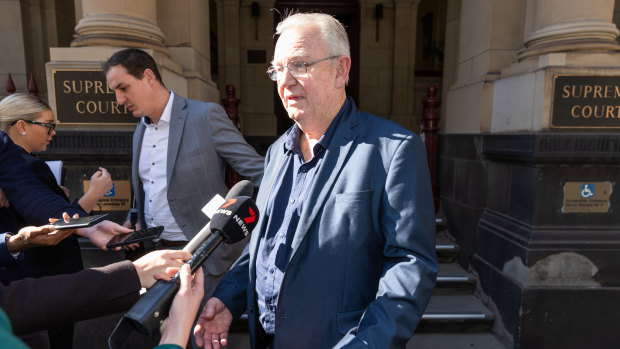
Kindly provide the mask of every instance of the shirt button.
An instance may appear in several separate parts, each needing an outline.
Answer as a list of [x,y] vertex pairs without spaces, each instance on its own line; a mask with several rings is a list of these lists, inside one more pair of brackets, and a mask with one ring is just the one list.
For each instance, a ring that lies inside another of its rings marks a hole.
[[149,202],[152,202],[152,200],[149,200]]
[[269,270],[269,271],[272,275],[275,271],[273,268]]
[[293,200],[292,198],[290,201],[290,204],[294,204],[295,202],[294,198]]
[[157,147],[155,146],[157,145],[153,145],[153,148]]
[[154,181],[151,181],[151,184],[154,184]]
[[153,165],[155,165],[154,161],[152,164]]

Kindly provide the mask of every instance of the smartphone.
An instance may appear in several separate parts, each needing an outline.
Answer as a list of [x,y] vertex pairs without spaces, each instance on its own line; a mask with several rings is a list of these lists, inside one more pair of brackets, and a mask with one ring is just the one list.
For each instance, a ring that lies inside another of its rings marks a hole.
[[103,221],[101,220],[110,214],[106,213],[104,214],[87,216],[76,218],[70,218],[69,222],[65,222],[63,219],[60,219],[53,224],[56,230],[71,229],[89,227]]
[[136,243],[145,240],[157,238],[160,236],[164,229],[164,226],[157,226],[124,234],[116,235],[107,243],[106,248],[112,248],[122,246],[129,244]]

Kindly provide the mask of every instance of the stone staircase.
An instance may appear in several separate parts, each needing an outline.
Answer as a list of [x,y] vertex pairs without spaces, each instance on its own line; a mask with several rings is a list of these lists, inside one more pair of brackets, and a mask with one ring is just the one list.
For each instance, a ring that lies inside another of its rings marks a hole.
[[473,275],[462,268],[456,261],[459,248],[443,223],[438,219],[436,246],[436,252],[440,263],[436,286],[431,299],[413,338],[408,342],[406,349],[432,349],[441,348],[458,349],[473,348],[496,349],[503,349],[507,347],[491,332],[495,319],[495,315],[480,299],[475,293],[477,280]]

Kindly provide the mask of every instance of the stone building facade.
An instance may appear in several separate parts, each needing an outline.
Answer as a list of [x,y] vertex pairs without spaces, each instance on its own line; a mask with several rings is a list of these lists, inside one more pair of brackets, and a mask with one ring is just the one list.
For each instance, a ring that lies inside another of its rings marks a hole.
[[[95,70],[120,47],[139,47],[148,50],[160,65],[166,86],[184,97],[215,102],[226,96],[225,87],[232,83],[240,100],[241,131],[261,152],[289,125],[272,83],[265,74],[274,49],[273,30],[282,12],[294,8],[332,13],[347,25],[352,45],[353,66],[349,91],[361,109],[389,118],[418,133],[422,119],[422,101],[430,84],[438,86],[442,99],[439,146],[439,176],[442,212],[461,248],[459,263],[478,275],[481,287],[497,310],[511,344],[519,348],[573,347],[614,345],[613,336],[620,321],[620,202],[617,185],[620,168],[620,48],[617,25],[620,21],[620,0],[336,0],[332,1],[258,0],[0,0],[0,81],[5,81],[10,73],[18,91],[26,91],[30,75],[35,76],[40,96],[47,97],[56,110],[52,72],[56,70]],[[128,179],[132,123],[62,123],[64,115],[58,115],[58,137],[46,156],[65,159],[70,177],[81,178],[99,165],[108,166],[115,178]],[[589,198],[579,194],[586,184],[597,188]],[[77,193],[81,190],[79,181],[69,182]],[[84,158],[98,153],[99,164]]]

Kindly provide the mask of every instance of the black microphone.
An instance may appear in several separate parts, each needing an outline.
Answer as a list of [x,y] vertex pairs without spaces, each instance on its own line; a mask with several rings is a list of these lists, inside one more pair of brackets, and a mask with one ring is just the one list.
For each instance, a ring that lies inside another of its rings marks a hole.
[[[229,199],[241,196],[253,197],[254,188],[251,182],[247,180],[242,180],[237,183],[230,189],[225,198],[221,198],[221,196],[217,195],[208,202],[201,210],[210,218],[212,218],[215,210],[216,209]],[[210,221],[192,238],[192,240],[182,249],[191,253],[195,253],[199,247],[205,240],[211,236],[212,232],[210,228]]]
[[[216,210],[210,223],[210,229],[213,233],[199,247],[188,262],[193,274],[223,241],[230,244],[238,242],[248,236],[257,223],[259,216],[258,210],[252,199],[246,196],[241,196],[229,199]],[[180,271],[171,281],[158,280],[123,317],[139,332],[152,336],[166,319],[175,294],[179,288]]]

